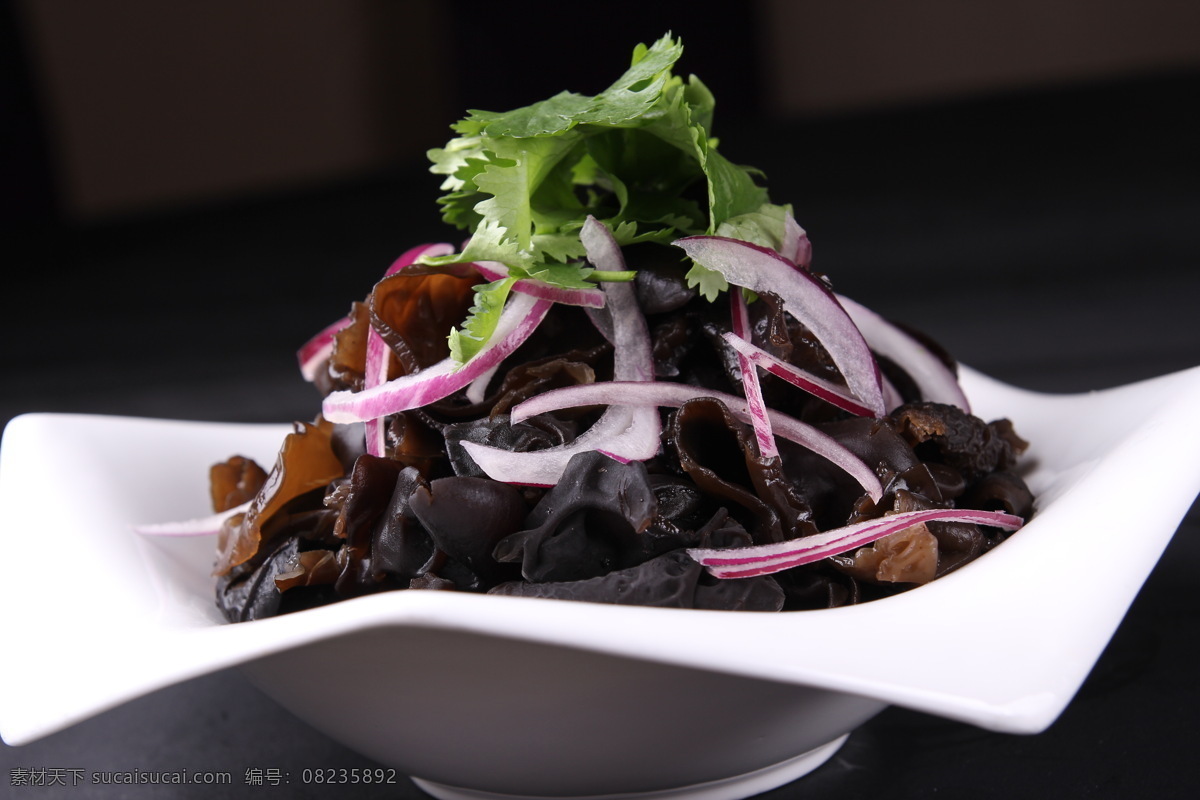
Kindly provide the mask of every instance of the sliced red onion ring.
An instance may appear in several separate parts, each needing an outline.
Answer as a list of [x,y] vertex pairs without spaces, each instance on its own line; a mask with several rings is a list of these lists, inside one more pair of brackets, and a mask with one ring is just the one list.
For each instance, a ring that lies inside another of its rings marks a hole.
[[487,388],[501,365],[498,362],[486,371],[482,373],[469,384],[466,390],[466,397],[469,402],[476,404],[483,402],[486,396]]
[[933,522],[966,522],[1012,530],[1020,528],[1025,522],[1022,518],[1001,512],[966,509],[932,509],[900,513],[862,522],[814,535],[772,544],[737,548],[698,548],[688,550],[688,554],[717,578],[737,578],[771,574],[793,567],[810,563],[864,546],[882,538],[918,524]]
[[[760,457],[766,459],[775,458],[779,455],[763,398],[756,365],[742,352],[738,350],[738,360],[747,407],[755,434]],[[733,288],[729,293],[731,309],[732,331],[726,338],[733,341],[749,344],[751,329],[747,305],[741,291]]]
[[656,409],[614,406],[609,408],[595,424],[569,444],[528,452],[515,452],[465,441],[461,444],[478,466],[493,479],[509,483],[538,486],[551,486],[558,483],[570,459],[577,453],[598,450],[622,462],[647,460],[656,455],[660,445],[661,424]]
[[509,298],[490,341],[467,364],[460,365],[449,357],[426,368],[360,392],[340,391],[329,394],[323,402],[322,413],[329,422],[346,423],[376,419],[405,410],[420,407],[444,398],[465,387],[499,363],[523,343],[542,321],[551,307],[552,302],[527,295],[517,294]]
[[806,270],[798,269],[790,261],[771,250],[739,240],[716,236],[691,236],[673,242],[699,264],[722,274],[730,284],[745,287],[760,293],[772,292],[783,299],[786,310],[811,330],[825,348],[845,378],[852,393],[877,416],[883,416],[884,408],[878,368],[862,334],[831,292]]
[[351,323],[350,318],[345,317],[327,326],[314,336],[298,350],[297,357],[301,374],[306,381],[313,382],[316,378],[319,368],[330,356],[332,352],[335,335]]
[[[391,350],[381,336],[371,327],[368,332],[363,389],[367,390],[386,383],[392,355]],[[365,420],[365,433],[367,454],[378,457],[384,457],[386,453],[385,427],[383,418]]]
[[[658,453],[661,431],[661,423],[656,408],[644,405],[629,407],[618,401],[611,403],[596,423],[571,443],[538,451],[519,453],[463,441],[463,447],[480,468],[493,479],[511,483],[546,486],[558,483],[571,457],[580,452],[599,450],[621,461],[646,460]],[[605,283],[602,290],[606,298],[605,313],[612,325],[608,334],[614,347],[614,376],[630,385],[644,385],[653,378],[653,360],[648,328],[638,306],[632,285],[628,283]],[[625,265],[620,250],[608,229],[590,216],[581,230],[581,238],[590,260],[597,270],[624,271]]]
[[[744,358],[768,372],[794,385],[835,406],[858,416],[871,417],[875,415],[844,388],[779,359],[742,338],[731,333],[727,333],[722,336],[738,353],[740,358]],[[886,400],[888,385],[884,385],[884,394]]]
[[219,533],[224,522],[231,517],[241,513],[245,513],[250,507],[251,501],[246,502],[222,512],[204,517],[187,520],[160,523],[140,524],[132,527],[137,534],[159,536],[190,536],[215,535]]
[[[654,377],[653,355],[648,326],[641,312],[632,283],[622,282],[606,282],[602,291],[607,299],[606,307],[612,321],[611,340],[614,347],[614,378],[618,380],[637,381],[652,381]],[[608,229],[589,214],[580,232],[580,237],[591,262],[597,271],[625,271],[626,265],[619,246]]]
[[384,278],[414,264],[421,257],[437,257],[451,254],[455,251],[454,247],[448,243],[438,243],[436,244],[425,244],[414,247],[406,251],[394,261],[385,273]]
[[[555,286],[546,282],[533,279],[520,279],[513,284],[512,291],[527,294],[566,305],[582,306],[588,308],[602,308],[606,302],[604,293],[599,288],[567,288]],[[489,261],[472,262],[476,270],[489,282],[509,277],[509,268],[502,263]]]
[[[579,406],[607,404],[642,405],[656,407],[681,407],[685,401],[701,397],[710,397],[722,401],[734,416],[744,422],[750,423],[749,409],[744,399],[728,394],[685,384],[662,382],[612,381],[558,388],[535,396],[513,407],[510,417],[514,423],[538,414]],[[851,475],[875,501],[882,497],[883,489],[878,478],[868,465],[833,438],[813,427],[768,407],[767,414],[774,433],[803,446],[824,457]]]
[[[366,353],[363,389],[370,389],[386,383],[392,357],[391,349],[373,327],[369,327]],[[453,247],[447,243],[416,246],[402,254],[386,271],[384,277],[388,277],[399,272],[415,263],[418,259],[424,256],[436,257],[454,252]],[[386,445],[385,426],[383,418],[365,420],[365,436],[367,453],[373,456],[382,457],[386,456]]]
[[[327,326],[314,336],[299,349],[297,356],[301,373],[306,381],[313,382],[322,363],[331,356],[335,335],[351,323],[350,317],[345,317]],[[424,244],[410,249],[397,258],[385,273],[384,277],[389,276],[412,264],[421,257],[426,255],[433,256],[447,255],[454,252],[454,248],[446,242],[436,244]]]
[[924,399],[928,401],[955,405],[970,414],[970,405],[954,374],[940,359],[914,338],[872,310],[849,298],[838,295],[838,299],[875,352],[890,359],[907,372],[916,384]]
[[885,402],[885,406],[890,413],[903,404],[903,398],[892,382],[884,374],[881,378]]
[[585,312],[590,320],[598,331],[609,344],[614,344],[614,336],[612,319],[610,314],[606,308],[586,308]]
[[806,232],[795,220],[792,214],[788,212],[785,217],[784,230],[784,239],[781,250],[781,255],[799,267],[806,269],[811,265],[812,247]]

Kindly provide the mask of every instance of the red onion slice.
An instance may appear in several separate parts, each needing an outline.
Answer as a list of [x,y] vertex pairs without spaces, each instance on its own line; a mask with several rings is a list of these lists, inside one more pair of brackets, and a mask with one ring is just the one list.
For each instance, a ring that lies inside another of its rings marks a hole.
[[132,527],[135,532],[142,535],[165,536],[190,536],[215,535],[219,533],[225,520],[240,513],[244,513],[250,508],[251,500],[222,512],[204,517],[186,520],[158,523],[140,524]]
[[[740,337],[727,333],[722,336],[738,353],[740,358],[744,358],[768,372],[794,385],[835,406],[858,416],[873,417],[872,411],[861,403],[844,388],[779,359],[771,354]],[[885,383],[883,389],[886,400],[889,385]]]
[[885,405],[889,412],[893,411],[904,403],[902,396],[898,390],[886,375],[881,376]]
[[915,525],[930,522],[966,522],[1012,530],[1020,528],[1025,522],[1022,518],[1001,512],[966,509],[931,509],[894,514],[850,525],[823,533],[778,543],[740,548],[697,548],[688,550],[688,554],[717,578],[737,578],[771,574],[793,567],[813,562],[861,547]]
[[831,292],[818,280],[805,270],[797,269],[790,261],[771,250],[739,240],[716,236],[691,236],[673,242],[699,264],[722,274],[730,284],[745,287],[760,293],[772,292],[783,299],[786,310],[811,330],[825,348],[845,378],[852,393],[876,416],[883,416],[884,406],[877,364],[862,334]]
[[[614,348],[614,378],[618,380],[639,381],[652,381],[654,377],[653,354],[648,326],[638,304],[633,284],[626,282],[608,282],[602,290],[606,298],[606,308],[611,320],[611,342]],[[626,265],[619,246],[609,230],[589,214],[580,232],[580,237],[591,262],[597,271],[625,271]]]
[[[739,350],[738,359],[744,392],[760,456],[765,459],[775,458],[779,455],[763,398],[755,364]],[[732,342],[740,342],[748,344],[751,336],[751,329],[747,305],[741,291],[733,288],[729,293],[731,309],[732,331],[726,338]]]
[[812,247],[806,232],[796,221],[790,211],[785,215],[784,230],[784,238],[780,252],[782,256],[803,269],[807,269],[811,265]]
[[528,452],[514,452],[466,441],[461,444],[478,466],[493,479],[509,483],[549,487],[558,483],[571,457],[578,453],[597,450],[623,462],[648,460],[657,454],[660,444],[661,424],[655,408],[636,408],[625,406],[609,407],[595,424],[569,444]]
[[[350,317],[345,317],[327,326],[314,336],[298,350],[297,357],[301,373],[306,381],[313,382],[322,363],[331,356],[335,335],[351,323]],[[424,256],[436,256],[447,255],[455,251],[447,242],[437,244],[424,244],[410,249],[397,258],[385,273],[385,278],[414,263],[418,259]]]
[[[392,358],[391,349],[373,327],[369,327],[365,364],[364,389],[371,389],[386,382]],[[386,271],[384,277],[388,277],[399,272],[415,263],[418,259],[425,256],[436,257],[454,252],[453,247],[447,243],[416,246],[402,254]],[[373,456],[382,457],[386,456],[386,442],[384,418],[365,420],[365,435],[367,452]]]
[[384,277],[392,275],[413,264],[422,257],[436,257],[448,255],[456,251],[454,247],[448,243],[418,245],[408,250],[398,257],[386,271]]
[[[605,404],[620,404],[678,408],[686,401],[701,397],[710,397],[722,401],[734,416],[744,422],[750,423],[749,408],[743,399],[729,394],[680,383],[628,381],[613,381],[559,388],[535,396],[515,406],[510,413],[514,423],[535,415],[565,408]],[[767,414],[775,434],[808,448],[843,469],[859,483],[872,499],[877,501],[882,497],[883,489],[878,478],[868,465],[833,438],[813,427],[768,407]]]
[[875,352],[890,359],[907,372],[916,384],[924,399],[928,401],[955,405],[970,414],[970,405],[954,374],[940,359],[914,338],[872,310],[849,298],[838,295],[838,299]]
[[[391,349],[374,328],[370,327],[367,340],[363,389],[367,390],[386,383],[392,355]],[[365,425],[366,448],[369,455],[383,458],[386,454],[385,426],[383,418],[367,419]]]
[[475,404],[482,403],[486,396],[487,389],[496,373],[501,365],[497,363],[474,379],[468,386],[466,390],[466,397],[469,402]]
[[551,306],[552,302],[527,295],[517,294],[511,296],[502,313],[490,341],[467,364],[459,365],[450,357],[424,369],[359,392],[341,391],[330,393],[323,402],[322,413],[329,422],[346,423],[376,419],[405,410],[420,407],[444,398],[465,387],[516,350],[539,325]]
[[[571,443],[538,451],[518,453],[464,441],[463,447],[480,468],[493,479],[511,483],[546,486],[557,484],[571,457],[580,452],[599,450],[620,461],[647,460],[659,451],[661,423],[655,407],[630,407],[618,401],[611,403],[596,423]],[[648,328],[640,310],[632,284],[610,282],[602,286],[606,301],[603,312],[608,335],[614,347],[614,376],[631,385],[644,385],[653,378],[653,360]],[[596,270],[624,271],[625,265],[620,250],[608,229],[590,216],[581,230],[581,239]]]
[[590,320],[598,331],[609,344],[614,344],[614,338],[615,338],[611,316],[607,309],[603,308],[586,308],[585,312]]
[[350,317],[345,317],[327,326],[314,336],[298,350],[297,357],[301,374],[306,381],[313,382],[316,378],[319,368],[331,355],[336,334],[351,323]]

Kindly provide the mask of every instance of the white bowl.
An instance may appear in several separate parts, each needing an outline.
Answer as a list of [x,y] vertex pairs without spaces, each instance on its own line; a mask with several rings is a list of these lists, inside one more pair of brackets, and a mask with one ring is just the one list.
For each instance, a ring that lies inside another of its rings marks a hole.
[[[1071,396],[1030,394],[964,369],[963,382],[980,417],[1009,417],[1032,446],[1026,458],[1027,478],[1038,497],[1036,516],[1023,530],[988,555],[929,585],[882,601],[834,610],[764,614],[642,608],[439,592],[392,592],[263,621],[225,625],[213,605],[211,539],[139,538],[130,525],[206,514],[208,465],[238,452],[271,463],[287,426],[219,424],[35,413],[11,421],[0,448],[0,550],[9,566],[0,585],[1,636],[23,644],[0,659],[0,734],[10,745],[27,743],[152,690],[237,664],[266,692],[310,724],[375,760],[416,777],[423,789],[442,798],[628,796],[738,798],[779,786],[823,763],[854,728],[890,703],[1005,732],[1038,733],[1058,716],[1082,683],[1200,489],[1200,427],[1191,423],[1200,399],[1200,368],[1116,389]],[[1114,485],[1140,503],[1108,503]]]

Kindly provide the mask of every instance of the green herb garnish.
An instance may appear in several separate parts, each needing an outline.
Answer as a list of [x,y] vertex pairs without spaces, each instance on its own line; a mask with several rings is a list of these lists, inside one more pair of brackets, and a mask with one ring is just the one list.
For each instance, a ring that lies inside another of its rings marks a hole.
[[[590,268],[585,267],[579,231],[589,214],[604,222],[621,246],[645,242],[668,243],[681,236],[718,232],[727,222],[765,242],[782,238],[782,208],[770,205],[766,191],[755,183],[755,170],[733,164],[718,153],[710,131],[714,105],[712,94],[694,75],[685,80],[671,73],[682,52],[682,44],[668,34],[649,47],[637,45],[629,68],[612,86],[592,97],[565,91],[533,105],[503,113],[474,110],[451,128],[459,135],[442,148],[429,151],[433,172],[446,176],[440,201],[444,221],[473,233],[463,252],[424,261],[433,265],[472,261],[499,261],[509,267],[510,279],[481,286],[469,319],[450,337],[454,358],[464,363],[489,339],[513,281],[530,277],[566,288],[593,286]],[[727,287],[722,276],[695,265],[687,277],[710,301]]]

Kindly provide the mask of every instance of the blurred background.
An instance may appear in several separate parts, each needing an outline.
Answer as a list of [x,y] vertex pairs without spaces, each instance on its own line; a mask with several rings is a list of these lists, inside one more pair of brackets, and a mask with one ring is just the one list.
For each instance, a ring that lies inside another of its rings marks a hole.
[[[1200,155],[1200,4],[1190,0],[818,0],[534,2],[402,0],[0,0],[0,229],[4,284],[0,292],[0,424],[25,411],[60,411],[236,421],[311,419],[319,400],[295,369],[294,349],[363,296],[396,255],[414,244],[457,237],[441,224],[424,152],[451,137],[448,126],[468,108],[508,110],[562,91],[599,92],[624,70],[633,45],[674,31],[686,45],[678,71],[699,74],[718,98],[715,130],[728,157],[763,169],[774,201],[791,203],[814,243],[815,266],[830,275],[837,289],[933,335],[962,361],[1009,382],[1043,391],[1089,391],[1200,364]],[[961,797],[1069,797],[1188,796],[1200,776],[1189,745],[1196,734],[1198,614],[1194,584],[1199,519],[1195,509],[1074,706],[1043,737],[1007,737],[895,709],[857,732],[836,762],[774,797]],[[229,672],[162,691],[26,748],[0,748],[4,765],[120,769],[370,766],[292,719]],[[106,796],[77,787],[68,797]]]
[[[1061,348],[1092,338],[1050,328],[1046,347],[1027,353],[1006,342],[1006,328],[1030,325],[1021,300],[1035,283],[1067,292],[1079,269],[1116,274],[1131,264],[1168,274],[1196,265],[1196,101],[1200,77],[1200,5],[1184,0],[809,1],[755,0],[699,10],[693,3],[617,0],[589,5],[471,0],[211,0],[207,2],[4,0],[0,28],[2,142],[0,196],[10,286],[4,297],[6,382],[0,414],[87,404],[110,412],[257,419],[301,414],[313,395],[296,393],[288,352],[366,291],[383,266],[414,242],[445,238],[424,153],[450,137],[448,126],[469,107],[506,111],[565,89],[595,94],[623,71],[633,44],[673,31],[686,45],[679,71],[699,74],[719,99],[715,130],[727,156],[765,170],[775,202],[790,202],[815,243],[818,264],[841,289],[940,334],[941,295],[949,281],[987,274],[989,290],[968,316],[978,325],[960,358],[994,373],[1049,389],[1088,388],[1061,375],[1065,362],[1123,345],[1116,334],[1078,353]],[[1148,355],[1146,375],[1196,361],[1195,341],[1165,335],[1166,351]],[[1077,298],[1106,290],[1090,278],[1071,289]],[[1154,313],[1153,323],[1182,325],[1186,315]],[[249,376],[259,376],[254,398],[245,396]],[[204,356],[216,347],[225,363]],[[196,403],[172,405],[181,393]]]
[[565,89],[595,93],[620,73],[633,43],[674,31],[688,46],[682,69],[697,73],[715,89],[724,125],[748,116],[781,119],[828,117],[1192,71],[1200,65],[1200,7],[1185,0],[944,0],[820,2],[813,0],[760,0],[726,3],[703,13],[685,3],[614,0],[590,7],[560,3],[409,0],[212,0],[202,3],[163,3],[152,0],[19,0],[7,3],[5,93],[19,147],[8,153],[25,184],[5,182],[5,211],[84,222],[302,187],[374,174],[419,160],[466,107],[507,110]]

